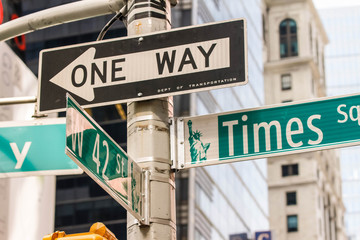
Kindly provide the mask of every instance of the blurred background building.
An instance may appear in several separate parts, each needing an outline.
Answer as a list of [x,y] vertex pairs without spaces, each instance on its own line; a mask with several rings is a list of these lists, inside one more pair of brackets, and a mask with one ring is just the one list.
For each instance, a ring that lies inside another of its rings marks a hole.
[[[202,168],[179,172],[177,176],[177,218],[178,239],[227,239],[236,237],[240,234],[252,237],[256,230],[269,230],[268,213],[266,159]],[[230,89],[224,89],[196,94],[175,97],[174,101],[176,116],[198,115],[239,109],[263,105],[264,97],[262,48],[263,50],[262,20],[263,2],[259,0],[247,1],[232,0],[224,1],[214,0],[210,1],[196,0],[191,1],[183,0],[172,10],[173,18],[172,22],[173,28],[177,27],[238,18],[245,18],[247,22],[248,36],[248,51],[249,85]],[[101,221],[121,239],[126,237],[126,211],[120,206],[94,182],[84,174],[75,176],[56,176],[56,189],[54,183],[48,187],[49,192],[56,190],[55,203],[55,213],[51,211],[53,202],[47,203],[50,210],[48,214],[53,216],[54,221],[53,225],[56,230],[62,230],[67,233],[86,232],[92,223]],[[37,75],[39,52],[43,49],[85,42],[94,41],[102,28],[112,16],[104,16],[58,26],[35,32],[8,42],[33,72]],[[111,106],[87,109],[97,122],[126,150],[126,103]],[[29,1],[1,0],[6,13],[4,17],[4,22],[10,20],[13,12],[20,16],[25,15],[72,1],[27,0]],[[114,25],[106,35],[106,38],[126,36],[126,29],[123,24],[119,22]],[[64,112],[59,115],[64,117]]]
[[[268,158],[268,181],[269,193],[270,225],[274,238],[279,240],[298,239],[314,239],[335,240],[346,239],[343,217],[345,209],[341,197],[341,181],[339,157],[336,150],[328,150],[302,154],[297,154],[272,158]],[[265,21],[265,38],[267,46],[267,60],[264,67],[265,93],[265,104],[283,103],[326,96],[326,91],[324,61],[324,48],[328,41],[325,31],[312,1],[304,0],[290,1],[268,0]]]
[[[328,96],[334,96],[346,94],[358,94],[360,90],[360,77],[359,73],[360,57],[360,5],[349,7],[341,7],[320,9],[319,13],[329,38],[329,42],[325,52],[325,59],[327,87]],[[340,150],[342,185],[342,196],[346,208],[345,219],[345,223],[349,239],[354,240],[360,240],[360,174],[359,147],[353,147],[351,148],[345,148]]]
[[[54,212],[55,206],[54,204],[55,192],[54,184],[56,179],[52,176],[45,176],[43,177],[13,178],[4,178],[0,179],[0,239],[22,239],[24,232],[33,237],[38,236],[39,231],[43,228],[48,230],[53,229],[54,213],[47,215],[47,211]],[[16,97],[23,96],[35,96],[37,92],[37,78],[24,62],[24,43],[21,38],[17,38],[8,42],[8,46],[5,42],[0,42],[0,98]],[[30,120],[34,112],[34,104],[26,104],[15,106],[0,106],[0,121],[17,121]],[[3,1],[0,1],[0,24],[21,15],[21,4],[17,1]]]
[[[179,240],[190,239],[228,239],[232,235],[247,234],[248,238],[253,238],[255,230],[269,230],[268,217],[266,159],[259,160],[242,162],[192,169],[186,172],[180,171],[177,175],[177,230]],[[264,98],[263,69],[263,62],[262,58],[263,52],[262,12],[265,4],[260,0],[237,0],[217,1],[195,0],[191,1],[180,1],[178,6],[173,10],[174,27],[182,25],[196,24],[240,18],[245,18],[247,22],[249,84],[243,86],[198,93],[186,96],[174,97],[174,109],[177,115],[187,115],[194,116],[260,106],[263,105]]]

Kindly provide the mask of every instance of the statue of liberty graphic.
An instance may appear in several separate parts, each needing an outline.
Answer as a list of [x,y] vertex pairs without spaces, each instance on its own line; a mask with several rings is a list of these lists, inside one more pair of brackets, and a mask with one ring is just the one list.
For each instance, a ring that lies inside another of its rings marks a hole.
[[133,169],[133,162],[131,162],[131,188],[132,204],[132,210],[135,212],[139,212],[138,205],[140,199],[138,194],[136,192],[136,179],[134,178]]
[[192,122],[190,119],[187,124],[188,124],[189,132],[189,136],[190,152],[192,161],[192,164],[203,161],[207,160],[207,150],[209,149],[210,145],[210,143],[203,144],[203,143],[200,139],[200,138],[202,135],[203,134],[199,131],[192,131]]

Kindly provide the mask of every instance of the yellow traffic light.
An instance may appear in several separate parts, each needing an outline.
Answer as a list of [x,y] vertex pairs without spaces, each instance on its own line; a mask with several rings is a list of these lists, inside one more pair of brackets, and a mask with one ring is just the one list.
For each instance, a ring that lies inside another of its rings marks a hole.
[[99,222],[97,222],[92,225],[90,229],[90,232],[97,234],[104,237],[105,238],[109,240],[117,240],[117,239],[113,233],[107,228],[106,227],[103,223]]
[[48,235],[43,238],[43,240],[53,240],[57,239],[61,237],[64,237],[65,236],[65,232],[61,231],[56,231],[55,233]]
[[67,235],[62,231],[56,231],[55,233],[48,235],[43,238],[43,240],[117,240],[117,239],[113,233],[108,229],[106,227],[103,223],[97,222],[91,226],[90,231],[86,233],[71,234]]
[[[57,234],[57,232],[54,233],[50,235],[48,235],[43,238],[43,240],[107,240],[107,239],[97,234],[91,233],[85,233],[73,234],[65,235],[67,234],[61,235],[63,234]],[[64,233],[63,231],[62,233]]]

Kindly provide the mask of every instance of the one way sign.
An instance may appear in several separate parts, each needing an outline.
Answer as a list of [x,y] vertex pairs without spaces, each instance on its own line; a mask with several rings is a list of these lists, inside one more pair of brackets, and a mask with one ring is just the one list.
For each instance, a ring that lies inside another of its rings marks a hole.
[[138,36],[95,42],[45,50],[40,53],[39,75],[40,81],[40,94],[38,102],[40,112],[47,112],[65,110],[65,92],[70,92],[80,104],[86,107],[94,107],[129,101],[142,100],[154,98],[246,84],[247,80],[245,23],[243,19],[184,28]]

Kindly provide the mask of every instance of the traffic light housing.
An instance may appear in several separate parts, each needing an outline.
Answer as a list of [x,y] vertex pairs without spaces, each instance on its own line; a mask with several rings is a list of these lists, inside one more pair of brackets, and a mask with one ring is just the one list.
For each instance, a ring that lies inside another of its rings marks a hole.
[[43,240],[118,240],[115,236],[103,223],[97,222],[92,225],[89,232],[83,233],[74,234],[70,234],[66,235],[67,234],[63,231],[56,231],[55,233],[48,235],[43,238]]

